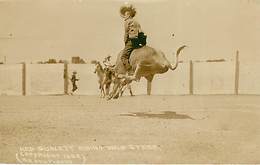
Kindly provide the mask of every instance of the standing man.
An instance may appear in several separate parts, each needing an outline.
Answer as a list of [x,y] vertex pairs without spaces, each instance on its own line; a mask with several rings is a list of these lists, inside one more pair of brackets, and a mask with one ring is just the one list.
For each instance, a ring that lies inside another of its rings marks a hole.
[[133,19],[136,14],[136,12],[135,8],[131,5],[125,5],[120,8],[120,14],[124,21],[125,32],[124,37],[125,48],[123,50],[122,54],[121,59],[127,71],[128,69],[128,72],[131,68],[130,64],[129,63],[129,59],[130,55],[133,50],[133,49],[141,47],[145,45],[146,43],[146,37],[142,31],[141,28],[140,24],[135,20]]
[[77,72],[75,71],[73,71],[73,76],[72,74],[71,80],[73,88],[72,89],[72,93],[71,93],[72,95],[74,91],[75,92],[78,88],[76,84],[77,83],[75,82],[80,80],[76,78],[76,76]]

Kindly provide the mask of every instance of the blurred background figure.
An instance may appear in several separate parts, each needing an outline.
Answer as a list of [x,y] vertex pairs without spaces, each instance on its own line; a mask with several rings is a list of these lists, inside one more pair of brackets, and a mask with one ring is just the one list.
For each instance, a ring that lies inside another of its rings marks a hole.
[[73,71],[73,74],[70,80],[71,80],[72,84],[72,90],[71,95],[73,95],[73,94],[78,88],[76,82],[79,81],[79,80],[76,75],[77,75],[77,72],[75,71]]

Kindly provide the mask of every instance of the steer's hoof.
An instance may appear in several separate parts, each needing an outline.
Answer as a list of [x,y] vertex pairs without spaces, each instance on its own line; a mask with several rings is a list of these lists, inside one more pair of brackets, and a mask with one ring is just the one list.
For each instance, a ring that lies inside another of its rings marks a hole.
[[112,96],[107,96],[106,99],[107,101],[112,99]]
[[118,99],[119,97],[119,93],[112,98],[114,99]]

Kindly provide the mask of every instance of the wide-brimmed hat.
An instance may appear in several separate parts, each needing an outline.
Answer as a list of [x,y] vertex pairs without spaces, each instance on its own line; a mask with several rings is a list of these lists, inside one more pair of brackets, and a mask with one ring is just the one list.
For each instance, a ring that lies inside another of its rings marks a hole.
[[77,74],[77,72],[75,71],[73,71],[73,74]]
[[130,16],[133,17],[136,15],[136,9],[132,6],[134,5],[128,4],[121,6],[120,10],[120,14],[123,18],[125,15],[125,14],[127,11],[130,12]]

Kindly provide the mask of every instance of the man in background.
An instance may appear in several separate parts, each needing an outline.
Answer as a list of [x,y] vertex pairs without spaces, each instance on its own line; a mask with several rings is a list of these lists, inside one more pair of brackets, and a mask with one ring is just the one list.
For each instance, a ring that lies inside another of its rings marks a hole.
[[72,93],[70,94],[73,94],[78,88],[76,82],[76,81],[80,81],[79,80],[76,76],[77,72],[75,71],[73,71],[73,74],[70,80],[71,80],[73,88],[72,89]]

